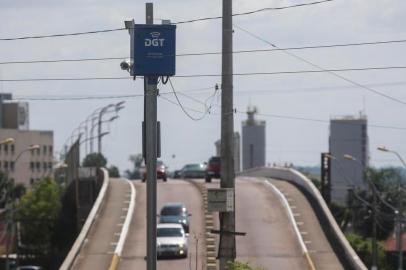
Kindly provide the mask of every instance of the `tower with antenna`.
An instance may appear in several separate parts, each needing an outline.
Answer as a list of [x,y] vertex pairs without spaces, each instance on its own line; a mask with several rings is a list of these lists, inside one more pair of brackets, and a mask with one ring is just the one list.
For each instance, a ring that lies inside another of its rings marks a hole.
[[247,120],[242,122],[242,160],[243,170],[251,168],[265,166],[266,162],[266,122],[261,120],[257,120],[255,116],[258,112],[257,107],[249,105],[247,111]]

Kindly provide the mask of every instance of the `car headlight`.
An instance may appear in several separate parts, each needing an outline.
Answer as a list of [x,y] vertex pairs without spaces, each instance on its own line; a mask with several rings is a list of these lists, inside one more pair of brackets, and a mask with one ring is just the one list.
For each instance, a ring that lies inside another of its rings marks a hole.
[[179,243],[179,248],[183,248],[184,247],[184,243]]

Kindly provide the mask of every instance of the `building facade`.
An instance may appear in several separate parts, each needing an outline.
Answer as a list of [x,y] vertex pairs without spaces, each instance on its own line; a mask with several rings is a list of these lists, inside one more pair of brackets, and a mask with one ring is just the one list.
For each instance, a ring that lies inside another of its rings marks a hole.
[[255,114],[257,113],[257,109],[255,108],[249,108],[247,113],[248,119],[242,122],[242,169],[245,170],[251,168],[265,166],[266,162],[266,121],[259,121],[255,119]]
[[[51,175],[53,166],[53,131],[43,131],[29,130],[29,105],[25,102],[13,102],[11,93],[0,93],[0,141],[9,138],[14,138],[14,144],[8,144],[0,145],[0,170],[7,174],[9,179],[14,179],[15,184],[23,184],[27,186],[31,185],[37,180]],[[39,145],[39,149],[26,151],[31,145]]]
[[[347,205],[348,195],[348,190],[351,186],[360,189],[367,189],[367,183],[364,178],[364,172],[368,166],[369,153],[367,127],[367,117],[361,114],[359,117],[349,116],[330,119],[329,153],[336,158],[331,161],[331,199],[332,201],[341,205]],[[348,160],[343,157],[346,154],[350,155],[356,159],[356,161]]]
[[[53,131],[47,131],[22,130],[12,129],[0,129],[0,140],[3,140],[7,138],[13,138],[15,142],[12,144],[8,144],[0,145],[0,170],[7,174],[10,179],[14,179],[15,184],[24,184],[26,187],[32,184],[37,180],[52,175],[53,161]],[[39,145],[39,149],[31,150],[26,150],[33,145]]]

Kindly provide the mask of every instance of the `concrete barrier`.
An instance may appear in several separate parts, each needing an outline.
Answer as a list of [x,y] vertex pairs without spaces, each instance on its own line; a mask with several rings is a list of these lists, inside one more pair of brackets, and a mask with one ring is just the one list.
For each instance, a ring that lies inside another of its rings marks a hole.
[[247,170],[238,174],[242,176],[251,176],[264,177],[285,180],[295,184],[303,193],[307,198],[312,206],[318,217],[323,230],[336,254],[342,264],[346,269],[363,270],[367,270],[367,268],[350,245],[345,236],[339,227],[319,191],[309,179],[299,172],[291,168],[277,167],[260,167]]
[[103,183],[97,198],[83,226],[81,231],[78,236],[73,245],[67,256],[59,269],[62,270],[67,270],[71,268],[76,258],[79,253],[81,248],[92,225],[95,219],[95,217],[99,210],[105,196],[108,186],[109,182],[109,178],[108,171],[102,167],[103,177]]

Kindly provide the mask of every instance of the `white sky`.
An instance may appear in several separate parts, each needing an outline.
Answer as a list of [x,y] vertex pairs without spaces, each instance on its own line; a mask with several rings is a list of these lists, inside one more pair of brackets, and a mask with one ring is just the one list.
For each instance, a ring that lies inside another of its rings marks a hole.
[[[401,39],[406,39],[406,0],[336,0],[323,4],[279,11],[268,11],[246,16],[234,17],[234,24],[247,30],[280,47],[289,47]],[[405,117],[406,106],[354,86],[327,73],[310,74],[234,77],[235,107],[243,112],[249,104],[257,106],[260,113],[327,120],[333,115],[356,115],[365,109],[370,124],[399,127],[406,127]],[[0,5],[0,38],[97,30],[123,27],[123,21],[134,18],[137,23],[145,23],[145,1],[74,0],[70,1],[32,0],[23,1],[1,0]],[[158,115],[162,128],[162,159],[174,170],[186,163],[206,161],[215,152],[214,143],[220,136],[220,109],[215,104],[211,113],[201,121],[191,121],[178,107],[158,98]],[[0,41],[0,61],[103,57],[124,57],[129,55],[129,34],[125,31],[84,36],[13,41]],[[318,165],[321,151],[328,151],[328,124],[260,116],[267,122],[267,162],[292,162],[298,165]],[[406,64],[406,43],[293,51],[291,52],[327,69],[395,66],[401,66]],[[31,129],[54,130],[55,149],[59,150],[75,128],[97,108],[123,99],[109,100],[63,101],[30,101]],[[2,82],[0,88],[1,92],[10,92],[17,96],[35,96],[39,97],[83,95],[127,95],[143,93],[143,80],[113,80],[107,81]],[[110,126],[111,134],[104,138],[103,151],[110,163],[118,165],[121,170],[129,168],[128,155],[141,152],[141,123],[143,116],[143,98],[126,99],[125,109],[120,112],[120,118]],[[115,77],[128,75],[119,68],[120,60],[101,62],[7,65],[0,65],[0,77],[4,79],[27,78],[95,77]],[[177,53],[221,51],[221,20],[182,24],[177,26]],[[310,70],[315,68],[282,52],[239,54],[234,55],[234,69],[235,73]],[[154,1],[155,17],[178,21],[203,17],[221,15],[221,1],[172,0],[168,1]],[[382,70],[378,71],[344,72],[339,74],[406,102],[405,84],[405,70]],[[395,149],[406,158],[405,130],[383,129],[369,127],[371,165],[400,165],[395,156],[375,151],[380,144]],[[221,55],[177,57],[177,75],[196,74],[221,74]],[[277,7],[313,1],[266,0],[242,0],[233,2],[234,13],[269,7]],[[211,87],[220,82],[220,78],[172,78],[176,89],[182,91]],[[271,48],[268,44],[258,40],[235,28],[234,39],[234,50]],[[182,104],[203,111],[202,105],[180,95]],[[195,98],[203,101],[214,92],[206,91],[188,93]],[[245,115],[235,114],[235,130],[240,132]],[[160,85],[161,92],[170,92],[169,86]],[[220,104],[219,95],[214,102]],[[174,101],[172,95],[164,96]],[[192,112],[197,118],[200,113]]]

